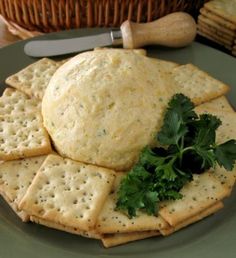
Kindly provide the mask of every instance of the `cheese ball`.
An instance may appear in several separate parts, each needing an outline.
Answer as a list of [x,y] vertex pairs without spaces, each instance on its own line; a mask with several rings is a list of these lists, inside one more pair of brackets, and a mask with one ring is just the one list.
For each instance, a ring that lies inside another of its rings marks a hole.
[[86,52],[76,56],[59,68],[53,76],[45,93],[42,104],[42,112],[45,126],[49,133],[56,149],[60,155],[76,160],[118,170],[127,170],[137,161],[140,151],[146,146],[152,144],[155,140],[157,131],[161,124],[163,111],[172,94],[168,84],[167,75],[160,69],[160,65],[155,60],[131,51],[124,51],[117,49]]

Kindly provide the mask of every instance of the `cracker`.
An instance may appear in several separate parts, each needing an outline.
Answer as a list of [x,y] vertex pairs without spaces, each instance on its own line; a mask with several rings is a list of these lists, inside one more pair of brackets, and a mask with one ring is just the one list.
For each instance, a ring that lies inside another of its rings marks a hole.
[[49,137],[45,129],[44,129],[41,115],[38,113],[20,113],[22,114],[8,115],[0,116],[0,160],[10,160],[41,155],[51,153],[51,147]]
[[198,29],[197,32],[198,34],[214,42],[215,42],[220,45],[225,47],[226,49],[231,50],[232,48],[232,46],[230,46],[220,41],[214,37],[210,35],[209,34],[202,31]]
[[211,171],[198,175],[194,173],[193,181],[189,182],[182,188],[180,192],[183,196],[183,198],[178,200],[170,201],[166,201],[162,203],[162,207],[159,211],[159,213],[171,226],[175,226],[189,218],[194,216],[198,214],[213,205],[227,196],[229,192],[227,187],[221,184],[221,182],[215,177]]
[[200,25],[198,25],[197,28],[197,30],[204,33],[208,35],[212,38],[215,40],[213,41],[219,42],[225,45],[225,46],[232,47],[233,41],[233,39],[229,40],[217,35],[216,33],[213,33],[207,29]]
[[98,232],[103,233],[128,233],[138,231],[159,230],[160,228],[164,228],[169,225],[159,216],[151,216],[141,212],[137,213],[137,217],[134,217],[131,219],[125,214],[120,211],[116,210],[117,191],[119,188],[119,184],[121,179],[124,175],[124,173],[118,172],[113,188],[105,203],[101,212],[98,218],[96,227]]
[[200,11],[201,14],[207,18],[212,21],[216,24],[220,24],[219,25],[232,31],[235,30],[236,30],[236,25],[231,22],[230,22],[219,16],[210,11],[205,8],[201,8]]
[[20,113],[39,112],[41,108],[41,102],[36,99],[30,99],[28,96],[21,92],[17,90],[10,88],[6,88],[4,92],[3,93],[2,97],[0,97],[0,116],[3,115],[9,115],[16,114]]
[[229,90],[229,86],[228,86],[216,79],[210,76],[210,75],[191,64],[182,65],[177,67],[173,69],[171,74],[173,81],[174,89],[176,93],[182,93],[189,97],[196,105],[203,103],[220,96],[225,94]]
[[38,156],[38,157],[22,159],[22,160],[7,161],[0,164],[0,190],[1,194],[8,203],[12,208],[20,217],[24,221],[28,221],[28,216],[25,212],[18,210],[18,205],[21,200],[26,192],[33,179],[44,160],[45,160],[46,156]]
[[215,213],[219,210],[223,208],[224,206],[222,202],[217,202],[205,210],[204,210],[198,214],[185,220],[182,222],[176,225],[175,227],[171,226],[168,228],[160,230],[160,233],[165,236],[169,235],[189,225],[197,222],[208,216],[209,216]]
[[202,108],[206,110],[209,109],[214,109],[223,111],[234,112],[234,110],[233,108],[226,97],[225,96],[221,96],[221,97],[214,99],[208,102],[206,102],[198,106],[198,108]]
[[102,240],[103,246],[107,248],[116,246],[134,241],[148,238],[161,235],[159,231],[145,231],[143,232],[138,232],[126,233],[110,234],[104,235],[101,240]]
[[[234,112],[229,112],[218,109],[214,109],[209,107],[205,108],[203,105],[196,108],[196,112],[200,114],[205,113],[209,113],[214,115],[218,117],[222,121],[222,125],[217,129],[216,134],[216,142],[219,144],[227,141],[230,139],[235,139],[236,137],[236,113]],[[236,163],[232,171],[227,171],[222,167],[216,166],[214,173],[214,174],[221,183],[223,185],[225,185],[228,189],[229,193],[227,194],[230,194],[233,187],[235,183],[236,175]]]
[[198,23],[201,24],[199,23],[204,23],[204,24],[209,26],[210,28],[214,28],[215,30],[220,31],[225,34],[229,36],[234,37],[235,35],[235,31],[227,28],[220,24],[214,21],[203,15],[199,15],[198,18]]
[[44,58],[28,66],[14,75],[12,75],[6,79],[6,83],[11,86],[17,89],[22,91],[26,94],[32,97],[39,98],[37,99],[42,99],[45,91],[50,80],[52,76],[61,64],[47,58]]
[[204,8],[205,8],[210,11],[221,17],[230,22],[236,25],[236,0],[212,0],[214,1],[210,1],[204,4]]
[[93,230],[87,231],[80,230],[76,228],[67,226],[57,223],[50,221],[45,220],[37,217],[35,216],[30,216],[30,221],[31,221],[38,224],[48,227],[58,230],[63,231],[74,234],[89,238],[100,239],[101,239],[101,235],[97,233],[97,232]]
[[228,42],[230,42],[230,44],[232,44],[234,39],[234,36],[232,35],[230,35],[224,31],[217,29],[199,20],[198,19],[198,24],[197,26],[200,30],[201,28],[209,33],[209,35],[217,35],[215,36],[220,37],[224,40]]
[[179,67],[177,66],[181,66],[180,65],[174,62],[153,58],[151,58],[149,59],[153,61],[153,65],[155,65],[158,70],[161,70],[165,72],[166,74],[167,72],[166,82],[168,79],[168,74],[170,74],[174,68]]
[[115,172],[111,170],[103,168],[85,164],[68,159],[64,159],[57,155],[49,155],[41,167],[22,200],[19,207],[21,208],[30,214],[45,220],[86,231],[94,227],[99,213],[111,189],[115,176]]

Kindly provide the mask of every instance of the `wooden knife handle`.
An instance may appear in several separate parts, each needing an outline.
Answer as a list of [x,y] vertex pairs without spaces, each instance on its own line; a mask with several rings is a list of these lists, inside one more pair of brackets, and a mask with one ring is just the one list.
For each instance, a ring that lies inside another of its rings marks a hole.
[[193,18],[189,14],[182,12],[177,12],[165,16],[155,21],[148,23],[135,23],[128,20],[122,23],[121,27],[121,31],[123,40],[123,48],[138,48],[147,45],[160,45],[172,47],[182,47],[187,45],[191,43],[194,39],[196,35],[196,24]]

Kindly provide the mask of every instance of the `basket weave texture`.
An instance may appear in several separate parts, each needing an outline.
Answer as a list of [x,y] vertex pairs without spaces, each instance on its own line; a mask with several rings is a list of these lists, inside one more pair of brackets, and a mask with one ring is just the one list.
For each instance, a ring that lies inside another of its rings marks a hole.
[[127,19],[138,22],[149,22],[172,12],[179,11],[185,11],[193,15],[197,13],[195,12],[207,1],[201,0],[119,0],[0,0],[0,12],[7,20],[12,21],[29,30],[35,30],[43,32],[48,32],[74,28],[89,27],[118,27],[123,21]]

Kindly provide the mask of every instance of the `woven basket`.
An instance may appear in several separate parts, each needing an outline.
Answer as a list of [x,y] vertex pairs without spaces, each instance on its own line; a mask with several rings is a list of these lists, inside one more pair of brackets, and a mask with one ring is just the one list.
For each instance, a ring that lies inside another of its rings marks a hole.
[[74,28],[87,27],[117,27],[126,19],[132,20],[138,22],[149,22],[172,12],[179,11],[185,11],[194,15],[196,12],[206,1],[202,0],[122,0],[0,0],[0,14],[8,20],[16,23],[26,29],[35,31],[48,32]]

